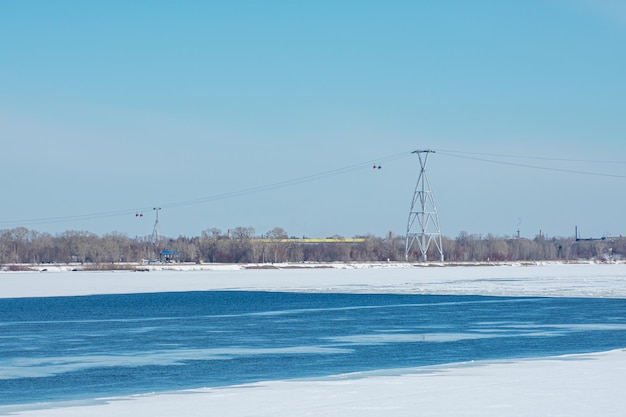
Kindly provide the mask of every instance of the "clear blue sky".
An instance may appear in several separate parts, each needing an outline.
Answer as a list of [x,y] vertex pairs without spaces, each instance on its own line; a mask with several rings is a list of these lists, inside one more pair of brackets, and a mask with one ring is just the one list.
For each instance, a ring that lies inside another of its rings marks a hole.
[[152,233],[155,206],[160,206],[161,232],[167,236],[196,236],[208,228],[254,227],[259,235],[279,226],[294,236],[313,236],[404,233],[419,166],[413,149],[434,149],[427,166],[444,236],[456,237],[459,233],[513,235],[519,227],[522,237],[534,237],[540,230],[549,236],[572,236],[575,224],[585,236],[626,234],[626,4],[610,0],[439,1],[15,1],[0,1],[0,123],[2,192],[0,230],[20,226],[54,234],[69,230],[85,230],[100,234],[116,231],[132,236]]

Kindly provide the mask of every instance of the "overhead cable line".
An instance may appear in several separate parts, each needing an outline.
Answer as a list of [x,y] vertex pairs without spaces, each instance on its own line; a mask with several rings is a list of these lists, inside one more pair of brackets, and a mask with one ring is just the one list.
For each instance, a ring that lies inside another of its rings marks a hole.
[[31,224],[42,224],[75,221],[111,217],[122,216],[135,213],[142,209],[132,210],[119,210],[115,211],[101,212],[77,215],[41,218],[18,220],[0,222],[0,225]]
[[[438,150],[437,153],[444,155],[459,158],[506,165],[513,166],[536,169],[552,171],[585,175],[589,175],[625,179],[626,175],[611,174],[569,169],[532,165],[520,163],[475,157],[452,153],[448,151],[442,151]],[[612,161],[609,163],[621,163],[617,161]],[[577,162],[572,160],[566,160],[571,162]],[[593,162],[591,161],[583,161],[585,162]],[[582,161],[576,161],[581,163]]]
[[168,208],[178,207],[199,204],[242,196],[255,193],[263,192],[285,187],[314,181],[355,171],[362,169],[366,167],[371,167],[373,163],[379,163],[382,161],[389,161],[398,159],[409,156],[412,153],[408,151],[384,157],[355,164],[348,166],[319,173],[255,187],[240,190],[221,194],[161,205],[161,207]]
[[[201,204],[249,195],[250,194],[263,192],[314,181],[355,171],[386,161],[387,162],[410,156],[411,152],[407,151],[351,165],[314,174],[273,183],[210,196],[197,198],[188,200],[164,204],[160,204],[160,208],[174,208]],[[152,206],[146,207],[75,215],[41,218],[6,221],[0,221],[0,226],[43,224],[107,218],[124,216],[150,210],[152,210]]]
[[596,160],[582,159],[562,158],[546,157],[522,155],[501,154],[487,153],[452,150],[443,150],[436,149],[437,152],[445,155],[454,156],[459,156],[451,154],[469,155],[473,155],[508,158],[542,160],[567,162],[590,163],[615,164],[622,164],[626,165],[626,161],[608,160]]

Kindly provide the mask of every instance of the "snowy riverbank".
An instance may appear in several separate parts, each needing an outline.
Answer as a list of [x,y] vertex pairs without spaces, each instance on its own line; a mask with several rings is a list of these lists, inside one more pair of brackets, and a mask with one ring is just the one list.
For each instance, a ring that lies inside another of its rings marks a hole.
[[317,380],[274,381],[223,388],[200,389],[162,394],[150,394],[117,398],[102,399],[91,404],[68,404],[58,408],[38,409],[14,414],[24,417],[101,417],[176,416],[197,417],[211,415],[238,417],[334,417],[378,417],[382,416],[407,417],[419,416],[546,417],[554,416],[583,417],[598,415],[609,417],[622,417],[626,406],[623,388],[626,370],[626,351],[621,350],[594,354],[576,355],[510,362],[474,363],[440,367],[408,369],[381,375],[346,375]]

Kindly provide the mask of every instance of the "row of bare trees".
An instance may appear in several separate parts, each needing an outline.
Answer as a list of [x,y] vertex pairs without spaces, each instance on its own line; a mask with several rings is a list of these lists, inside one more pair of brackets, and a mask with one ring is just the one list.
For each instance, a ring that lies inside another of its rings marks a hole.
[[[0,264],[79,263],[103,263],[136,262],[159,259],[160,253],[166,249],[177,254],[173,259],[180,262],[213,263],[343,262],[356,262],[405,261],[404,238],[389,235],[385,237],[367,235],[362,243],[307,243],[295,241],[279,242],[289,236],[283,229],[278,227],[258,236],[253,227],[237,227],[226,233],[216,228],[204,230],[198,237],[163,238],[156,243],[147,238],[131,238],[124,234],[115,232],[100,236],[86,231],[68,231],[55,235],[19,227],[0,231]],[[442,241],[445,260],[451,262],[570,260],[588,259],[605,260],[619,259],[626,256],[626,238],[591,241],[577,241],[573,238],[549,238],[538,236],[533,239],[471,235],[463,232],[453,239],[444,237]],[[408,260],[415,261],[420,258],[417,253],[411,253]],[[429,259],[439,260],[438,254],[429,252]]]

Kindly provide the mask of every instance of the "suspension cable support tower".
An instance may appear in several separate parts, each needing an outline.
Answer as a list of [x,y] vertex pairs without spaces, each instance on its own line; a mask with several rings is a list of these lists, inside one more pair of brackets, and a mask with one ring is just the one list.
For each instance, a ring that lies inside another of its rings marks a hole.
[[160,232],[159,215],[159,211],[162,209],[159,207],[154,207],[153,210],[155,211],[156,217],[155,223],[153,229],[152,238],[152,242],[154,246],[157,246],[159,242],[160,238]]
[[441,236],[438,215],[430,183],[426,175],[426,165],[429,154],[436,152],[433,150],[417,150],[412,152],[418,155],[420,166],[420,170],[412,201],[408,220],[405,247],[405,260],[408,261],[410,252],[415,243],[418,246],[421,254],[420,261],[427,261],[427,252],[432,242],[439,252],[440,262],[444,261]]

